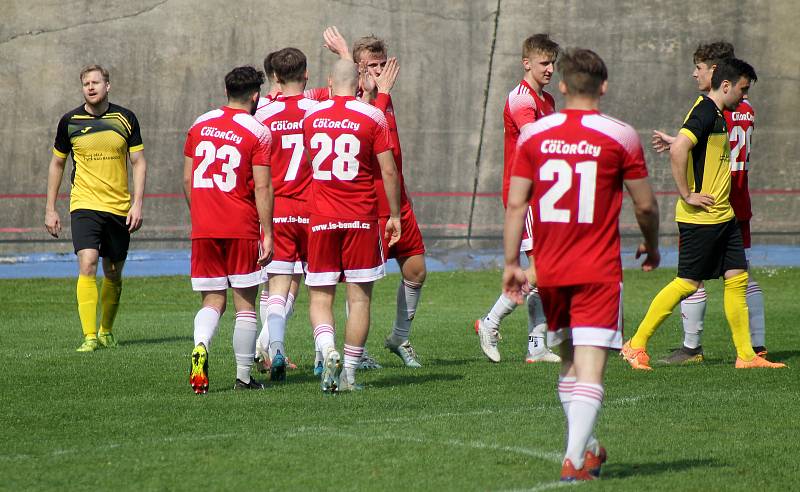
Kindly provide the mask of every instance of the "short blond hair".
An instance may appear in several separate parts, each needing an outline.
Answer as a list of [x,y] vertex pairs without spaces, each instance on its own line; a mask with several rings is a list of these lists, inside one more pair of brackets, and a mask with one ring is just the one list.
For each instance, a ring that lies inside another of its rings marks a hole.
[[529,37],[523,42],[522,51],[522,58],[529,58],[532,54],[536,53],[551,57],[555,60],[558,56],[560,51],[560,46],[550,38],[549,34],[543,33],[539,34],[535,34]]
[[97,64],[91,64],[82,68],[80,72],[80,79],[82,83],[84,76],[88,73],[95,71],[99,71],[101,74],[105,82],[108,83],[110,79],[108,70]]
[[354,42],[352,50],[353,58],[356,63],[359,63],[361,54],[366,51],[372,54],[377,54],[386,56],[387,50],[385,41],[372,34],[358,39]]

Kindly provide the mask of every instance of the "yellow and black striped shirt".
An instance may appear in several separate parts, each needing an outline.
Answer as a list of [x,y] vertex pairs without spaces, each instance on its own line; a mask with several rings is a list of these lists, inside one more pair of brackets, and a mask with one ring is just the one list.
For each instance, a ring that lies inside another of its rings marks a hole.
[[107,111],[103,115],[96,116],[88,113],[83,105],[65,114],[59,122],[54,145],[53,154],[66,159],[71,153],[74,165],[71,175],[70,211],[85,209],[107,212],[127,217],[130,206],[127,166],[128,153],[144,150],[138,120],[132,111],[114,104],[109,104]]
[[687,177],[690,192],[711,194],[716,202],[707,210],[687,204],[681,197],[676,204],[676,222],[697,224],[717,224],[733,219],[735,215],[729,200],[731,186],[730,165],[730,147],[724,115],[712,100],[704,95],[700,95],[685,119],[680,132],[695,144],[688,156]]

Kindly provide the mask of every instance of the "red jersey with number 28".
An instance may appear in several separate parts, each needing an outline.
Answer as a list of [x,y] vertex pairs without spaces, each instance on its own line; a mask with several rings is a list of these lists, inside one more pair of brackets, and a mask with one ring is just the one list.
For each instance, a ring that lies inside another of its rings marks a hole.
[[268,128],[272,137],[270,156],[272,183],[275,197],[285,197],[306,200],[310,191],[311,169],[307,164],[304,149],[302,123],[306,111],[316,105],[317,101],[310,100],[301,95],[293,96],[287,96],[279,95],[270,103],[263,106],[256,111],[255,118]]
[[748,100],[744,98],[734,111],[724,111],[729,137],[731,151],[730,155],[731,175],[731,189],[729,199],[737,219],[741,221],[750,220],[752,216],[751,203],[749,192],[748,173],[749,169],[751,136],[754,129],[755,112]]
[[502,197],[504,208],[507,204],[508,193],[514,156],[521,130],[525,126],[553,113],[555,105],[553,97],[547,91],[542,91],[542,97],[539,97],[526,81],[522,80],[508,95],[503,114],[504,124],[504,170],[502,188]]
[[269,130],[246,111],[227,107],[223,107],[208,112],[197,118],[189,131],[184,148],[184,155],[193,159],[191,190],[191,204],[192,238],[226,238],[259,239],[259,217],[256,209],[252,168],[256,166],[268,166],[270,162],[270,152],[271,136]]
[[536,259],[537,284],[544,287],[622,281],[620,253],[619,218],[624,180],[642,179],[648,175],[638,134],[631,126],[596,111],[563,110],[525,127],[519,139],[512,174],[533,181],[532,199],[534,205],[534,255]]
[[303,124],[304,142],[312,163],[311,212],[318,215],[334,218],[369,220],[377,220],[377,201],[374,180],[373,156],[392,150],[387,122],[382,112],[377,108],[348,96],[335,96],[331,99],[320,103],[307,112]]

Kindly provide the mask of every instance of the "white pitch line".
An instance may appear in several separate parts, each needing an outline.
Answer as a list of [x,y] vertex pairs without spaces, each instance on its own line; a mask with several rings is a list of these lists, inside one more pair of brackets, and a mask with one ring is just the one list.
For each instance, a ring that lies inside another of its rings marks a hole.
[[554,482],[547,482],[539,484],[531,488],[519,489],[513,489],[502,491],[503,492],[538,492],[547,490],[551,490],[556,488],[576,486],[581,484],[585,482],[565,482],[558,481]]

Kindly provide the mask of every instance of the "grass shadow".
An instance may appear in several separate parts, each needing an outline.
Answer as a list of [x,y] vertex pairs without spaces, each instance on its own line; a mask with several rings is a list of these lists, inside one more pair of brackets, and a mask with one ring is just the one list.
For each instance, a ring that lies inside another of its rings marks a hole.
[[165,343],[172,342],[193,342],[192,336],[172,336],[168,337],[157,338],[137,339],[129,339],[118,342],[120,346],[135,345],[144,345]]
[[366,383],[367,387],[386,387],[402,385],[417,384],[423,384],[431,382],[455,381],[463,379],[464,375],[456,374],[433,373],[423,374],[417,374],[409,372],[402,375],[387,377]]
[[622,479],[635,476],[641,476],[656,475],[664,473],[685,471],[694,468],[716,468],[726,466],[712,459],[682,459],[680,460],[651,462],[641,463],[613,463],[602,467],[602,478],[607,479]]
[[780,361],[780,362],[800,356],[800,351],[794,350],[786,350],[782,351],[769,351],[767,355],[767,359],[771,361]]

